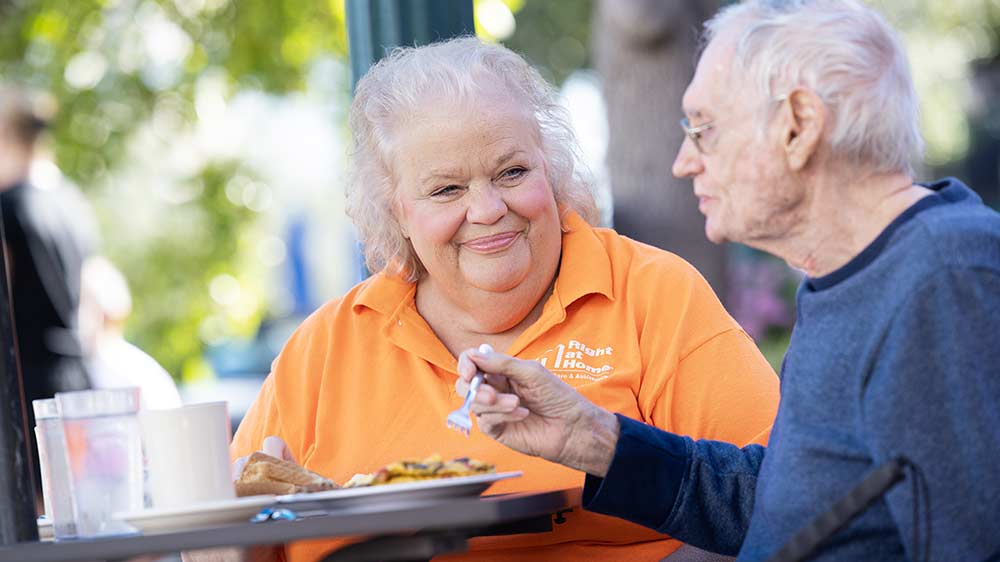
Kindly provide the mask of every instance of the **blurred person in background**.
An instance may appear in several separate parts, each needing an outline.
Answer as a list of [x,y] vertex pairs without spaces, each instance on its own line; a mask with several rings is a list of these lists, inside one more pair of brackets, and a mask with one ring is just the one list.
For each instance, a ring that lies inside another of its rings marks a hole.
[[[574,391],[540,365],[495,353],[464,352],[459,364],[462,380],[470,380],[477,367],[494,377],[476,396],[479,427],[505,444],[587,472],[583,507],[636,522],[715,552],[736,555],[739,561],[983,561],[1000,559],[1000,403],[1000,216],[957,179],[916,184],[911,163],[921,152],[916,95],[901,40],[878,13],[853,0],[755,0],[727,7],[706,25],[707,45],[683,99],[685,139],[673,164],[676,176],[692,178],[710,240],[740,242],[778,256],[808,275],[798,290],[798,317],[782,369],[781,402],[769,444],[743,447],[671,433],[611,412]],[[907,480],[886,493],[888,486],[903,476]]]
[[[245,456],[262,446],[307,468],[343,483],[358,472],[373,472],[390,462],[438,453],[445,458],[470,457],[495,464],[500,471],[521,470],[525,476],[496,483],[491,493],[560,489],[577,486],[582,473],[509,450],[474,430],[469,438],[445,426],[446,417],[464,401],[454,393],[457,353],[473,344],[486,343],[517,356],[544,362],[595,402],[671,431],[741,444],[765,442],[778,398],[777,378],[752,341],[726,312],[699,272],[677,256],[593,226],[597,207],[574,159],[575,141],[553,90],[524,59],[504,47],[464,38],[424,47],[399,49],[373,67],[358,84],[350,118],[354,141],[353,174],[348,187],[348,211],[360,231],[372,277],[315,312],[288,341],[233,440],[233,457]],[[621,520],[573,510],[548,533],[472,538],[468,560],[659,560],[682,546],[674,539]],[[343,543],[313,540],[270,553],[270,558],[309,562]]]
[[40,158],[40,138],[55,115],[55,101],[48,96],[9,86],[0,86],[0,192],[7,271],[12,299],[13,323],[30,426],[34,425],[31,401],[51,397],[57,392],[86,389],[90,387],[78,332],[78,316],[82,263],[96,246],[96,230],[90,208],[76,188],[61,178],[55,165]]
[[82,274],[80,325],[91,383],[94,389],[129,387],[140,387],[142,409],[161,409],[178,407],[183,404],[174,381],[156,360],[124,338],[125,322],[132,312],[132,301],[127,282],[123,274],[104,256],[92,256],[84,262]]

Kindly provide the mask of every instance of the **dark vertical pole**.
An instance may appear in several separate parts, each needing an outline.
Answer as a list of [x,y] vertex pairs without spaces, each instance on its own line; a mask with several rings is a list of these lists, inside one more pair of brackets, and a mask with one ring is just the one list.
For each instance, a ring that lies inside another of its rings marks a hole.
[[473,0],[347,0],[347,21],[350,57],[354,85],[365,74],[370,66],[379,60],[395,47],[422,45],[457,36],[474,34]]
[[27,415],[21,379],[15,356],[15,342],[11,312],[12,308],[6,265],[6,245],[3,229],[2,215],[0,215],[0,545],[8,545],[21,542],[38,540],[37,528],[35,516],[34,491],[27,444]]

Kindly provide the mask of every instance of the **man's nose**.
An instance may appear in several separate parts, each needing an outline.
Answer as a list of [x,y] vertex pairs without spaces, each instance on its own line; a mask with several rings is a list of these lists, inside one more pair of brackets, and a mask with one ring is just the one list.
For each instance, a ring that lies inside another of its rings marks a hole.
[[693,141],[686,136],[676,156],[672,168],[672,172],[675,177],[680,178],[692,177],[702,172],[703,168],[702,156],[694,145]]
[[467,220],[473,223],[490,224],[494,223],[505,215],[508,209],[501,189],[489,182],[485,182],[481,184],[472,186],[469,206],[467,212]]

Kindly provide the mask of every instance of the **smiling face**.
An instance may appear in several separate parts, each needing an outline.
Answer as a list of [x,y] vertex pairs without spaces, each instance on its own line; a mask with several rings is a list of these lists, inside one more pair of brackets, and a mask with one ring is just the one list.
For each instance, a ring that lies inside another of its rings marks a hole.
[[777,119],[759,132],[756,117],[770,103],[788,103],[775,100],[757,100],[745,94],[747,87],[735,87],[730,78],[733,46],[723,33],[711,42],[699,62],[696,73],[683,98],[684,112],[693,128],[712,121],[713,126],[704,132],[700,140],[703,152],[699,151],[690,139],[685,139],[673,165],[675,177],[692,177],[700,211],[706,216],[705,235],[713,242],[735,241],[752,245],[781,236],[798,222],[805,195],[786,165],[782,139],[787,133]]
[[507,96],[484,94],[472,104],[424,104],[430,109],[399,125],[393,136],[392,167],[396,188],[398,222],[426,271],[425,278],[456,300],[466,291],[504,293],[518,288],[539,299],[554,278],[561,250],[561,231],[558,210],[549,181],[534,119]]

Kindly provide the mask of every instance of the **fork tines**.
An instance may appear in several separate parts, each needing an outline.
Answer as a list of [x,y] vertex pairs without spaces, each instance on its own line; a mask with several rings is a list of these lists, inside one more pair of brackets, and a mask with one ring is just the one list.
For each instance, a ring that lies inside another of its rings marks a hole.
[[484,373],[477,373],[471,382],[463,405],[458,409],[450,413],[447,418],[447,426],[452,429],[459,431],[468,437],[470,434],[472,425],[469,413],[469,408],[475,397],[477,391],[484,378]]
[[470,436],[471,426],[471,419],[468,417],[462,417],[460,411],[456,411],[449,415],[447,422],[447,426],[452,429],[461,432],[466,436]]

